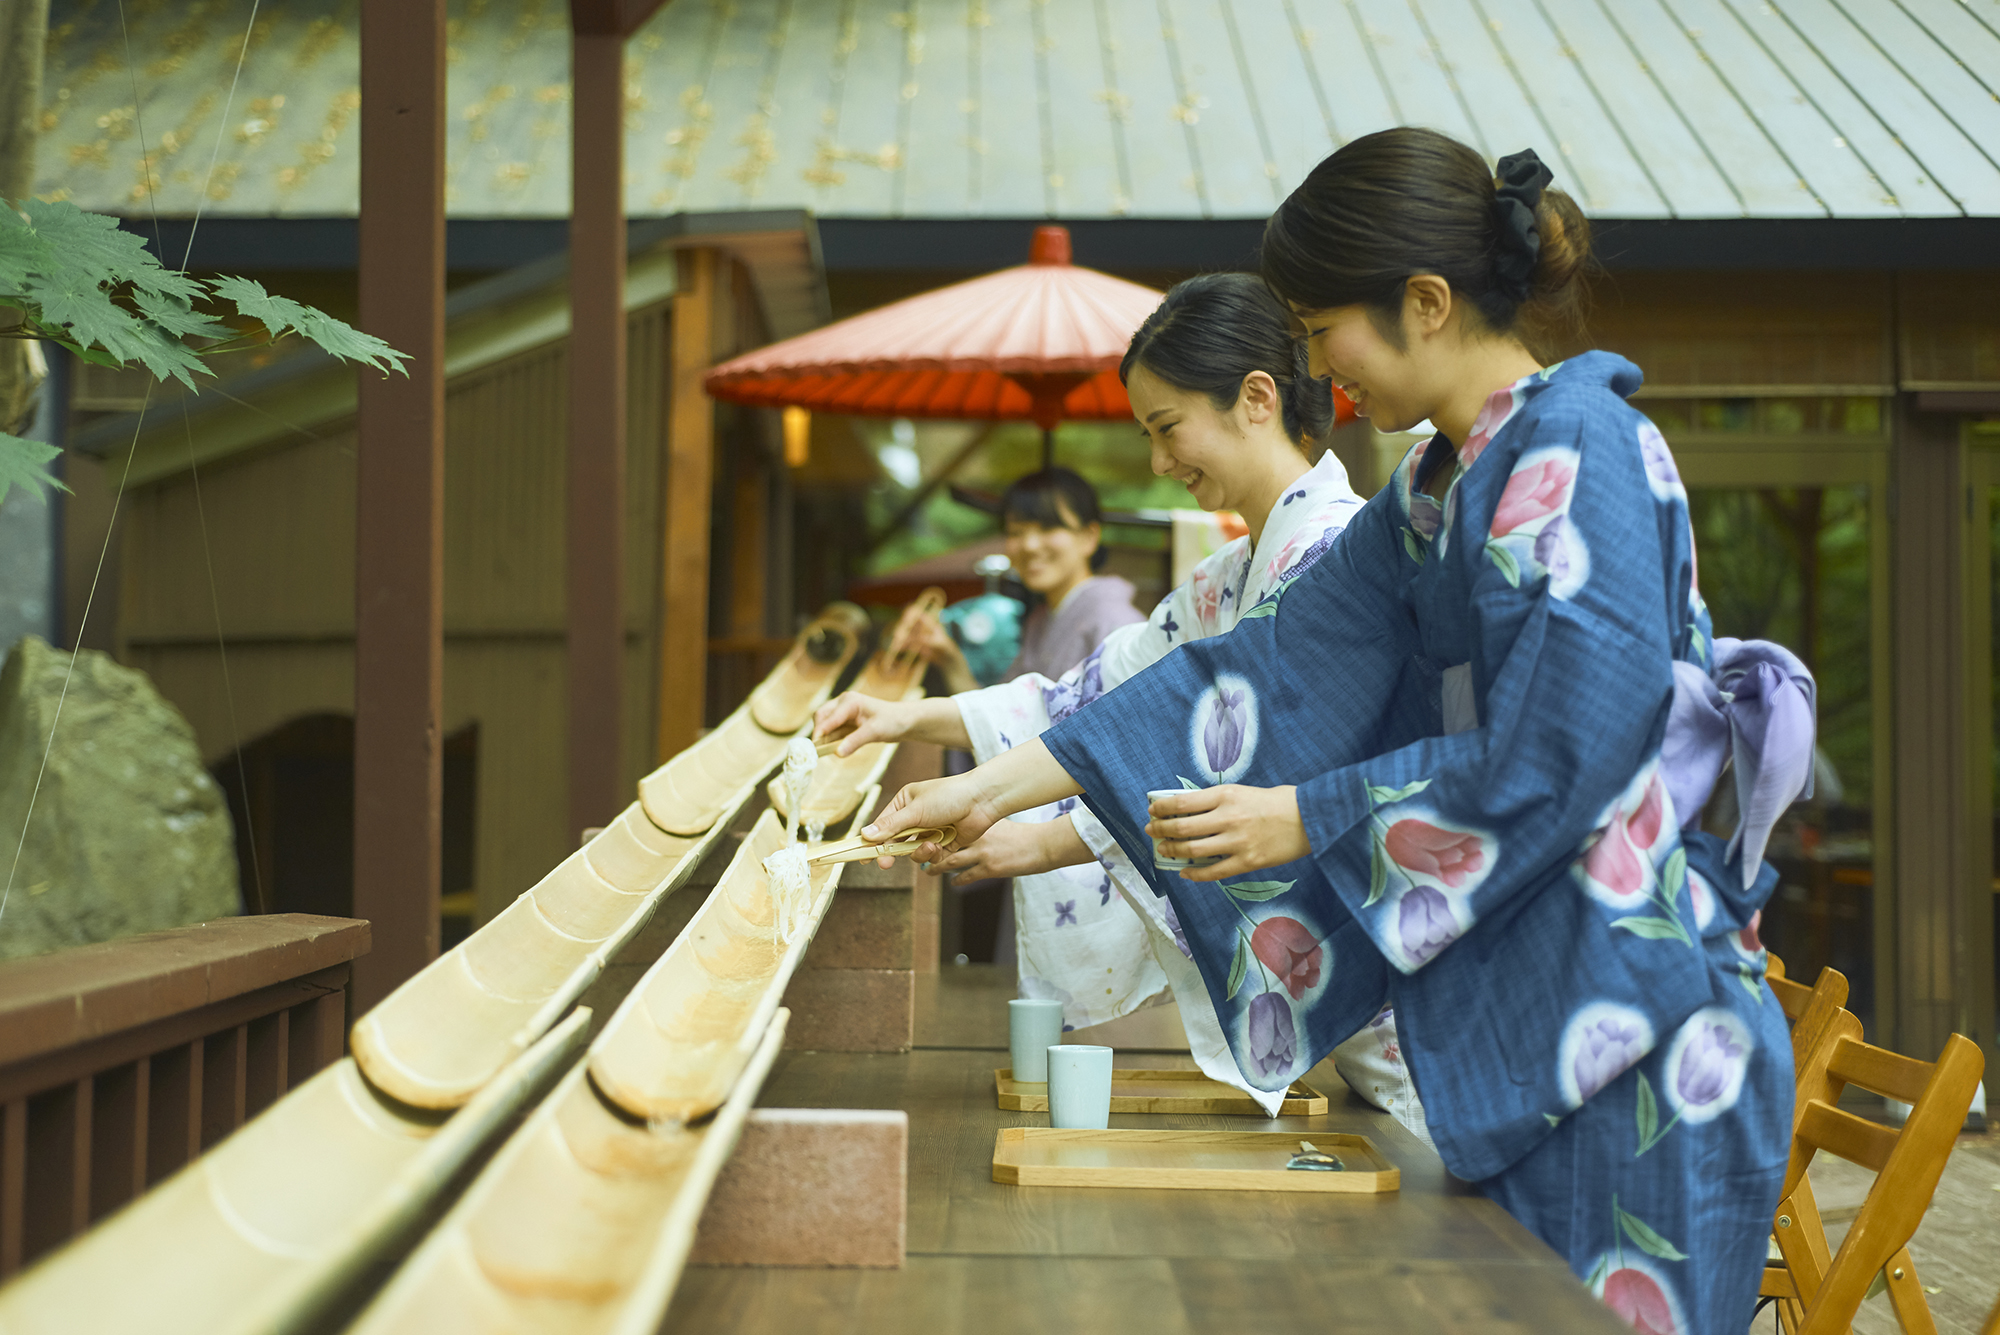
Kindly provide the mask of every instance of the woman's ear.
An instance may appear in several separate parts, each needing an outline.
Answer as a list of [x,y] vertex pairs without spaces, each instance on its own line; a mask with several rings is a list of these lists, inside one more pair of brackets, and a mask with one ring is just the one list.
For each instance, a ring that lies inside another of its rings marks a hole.
[[1282,410],[1275,381],[1266,371],[1253,370],[1244,377],[1239,393],[1239,403],[1251,424],[1263,425],[1281,416]]
[[1454,307],[1453,295],[1449,282],[1438,274],[1411,275],[1405,282],[1403,315],[1405,332],[1427,337],[1441,331],[1449,321]]

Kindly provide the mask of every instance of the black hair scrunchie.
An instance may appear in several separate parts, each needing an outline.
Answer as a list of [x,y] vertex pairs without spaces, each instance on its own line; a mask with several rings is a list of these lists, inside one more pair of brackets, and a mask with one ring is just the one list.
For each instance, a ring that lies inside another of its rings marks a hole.
[[1498,184],[1493,209],[1498,244],[1494,256],[1495,277],[1501,290],[1516,302],[1525,301],[1530,293],[1541,242],[1535,214],[1544,189],[1553,181],[1553,174],[1531,148],[1501,158],[1496,166]]

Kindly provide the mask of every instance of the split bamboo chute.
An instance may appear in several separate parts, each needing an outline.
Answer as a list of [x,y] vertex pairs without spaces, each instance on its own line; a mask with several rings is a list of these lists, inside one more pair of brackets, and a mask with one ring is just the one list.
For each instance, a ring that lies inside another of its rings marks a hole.
[[[574,1002],[665,899],[686,881],[831,692],[868,626],[860,609],[836,604],[803,631],[792,651],[724,724],[640,783],[640,799],[509,906],[364,1016],[352,1031],[352,1055],[307,1081],[151,1193],[0,1288],[0,1335],[141,1328],[162,1334],[315,1330],[381,1259],[407,1247],[441,1193],[517,1114],[543,1100],[447,1220],[471,1219],[464,1234],[441,1228],[418,1257],[479,1255],[496,1301],[522,1299],[521,1328],[545,1328],[536,1312],[600,1292],[547,1293],[511,1238],[561,1242],[555,1276],[621,1274],[616,1323],[581,1328],[652,1330],[678,1275],[703,1204],[783,1036],[778,1000],[838,880],[838,869],[815,870],[808,928],[789,948],[771,949],[771,902],[756,853],[774,848],[775,817],[763,816],[710,901],[605,1029],[603,1063],[638,1106],[666,1108],[670,1118],[652,1127],[605,1102],[577,1056],[591,1016]],[[368,1329],[491,1329],[469,1292],[453,1320],[400,1325],[392,1294],[428,1295],[436,1273],[409,1266],[370,1312]],[[574,1198],[577,1227],[554,1230],[537,1186],[555,1143],[590,1194]],[[670,1117],[675,1111],[716,1116],[693,1131]],[[590,1220],[617,1221],[611,1235],[588,1230]]]
[[640,782],[640,800],[472,936],[411,979],[356,1024],[351,1037],[355,1059],[376,1088],[423,1109],[459,1106],[568,1008],[666,896],[679,888],[825,697],[858,645],[860,610],[838,604],[802,632],[793,650],[725,723]]

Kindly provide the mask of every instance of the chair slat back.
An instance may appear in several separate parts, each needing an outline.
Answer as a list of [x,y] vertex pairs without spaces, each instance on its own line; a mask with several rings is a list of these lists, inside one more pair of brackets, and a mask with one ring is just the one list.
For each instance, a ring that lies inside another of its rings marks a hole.
[[1788,978],[1782,972],[1782,965],[1778,965],[1780,972],[1767,974],[1767,981],[1777,997],[1791,1027],[1794,1049],[1795,1066],[1802,1066],[1832,1018],[1844,1005],[1849,993],[1849,981],[1837,970],[1823,968],[1811,988]]
[[[1842,1041],[1859,1041],[1862,1029],[1859,1019],[1844,1009],[1837,1009],[1809,1050],[1797,1058],[1795,1078],[1795,1129],[1808,1108],[1816,1101],[1835,1105],[1846,1083],[1831,1067],[1832,1054]],[[1788,1195],[1798,1188],[1811,1157],[1810,1147],[1795,1136],[1792,1143],[1783,1193]]]
[[1908,1057],[1851,1038],[1835,1043],[1829,1061],[1829,1070],[1844,1081],[1874,1093],[1912,1104],[1921,1096],[1933,1077],[1935,1064]]
[[[1778,1241],[1807,1310],[1800,1335],[1830,1335],[1847,1330],[1875,1275],[1894,1257],[1907,1274],[1897,1313],[1908,1330],[1922,1298],[1905,1248],[1927,1210],[1983,1072],[1983,1054],[1967,1037],[1953,1034],[1935,1063],[1915,1062],[1844,1037],[1836,1040],[1828,1065],[1828,1079],[1893,1095],[1894,1089],[1874,1089],[1876,1083],[1907,1089],[1913,1067],[1927,1068],[1927,1076],[1912,1102],[1913,1108],[1901,1132],[1866,1122],[1815,1098],[1795,1126],[1793,1161],[1803,1167],[1819,1149],[1879,1170],[1876,1180],[1823,1278],[1801,1273],[1781,1225]],[[1797,1209],[1796,1194],[1788,1193],[1778,1215]]]

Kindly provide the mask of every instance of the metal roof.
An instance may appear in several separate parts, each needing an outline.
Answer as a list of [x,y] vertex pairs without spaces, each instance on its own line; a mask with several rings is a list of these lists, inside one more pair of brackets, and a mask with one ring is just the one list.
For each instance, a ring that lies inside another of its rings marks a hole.
[[[1355,136],[1400,123],[1431,124],[1493,157],[1532,145],[1591,214],[1625,219],[2000,216],[2000,0],[672,0],[628,45],[627,204],[634,215],[797,206],[832,217],[1261,218],[1324,154]],[[232,102],[229,97],[250,0],[125,4],[138,69],[128,71],[118,6],[108,0],[55,0],[37,189],[120,214],[148,211],[142,120],[161,214],[207,213],[240,216],[345,216],[357,209],[358,0],[265,0]],[[453,0],[451,21],[448,210],[457,217],[557,217],[568,210],[567,7],[561,0]],[[216,171],[206,167],[222,123]]]

